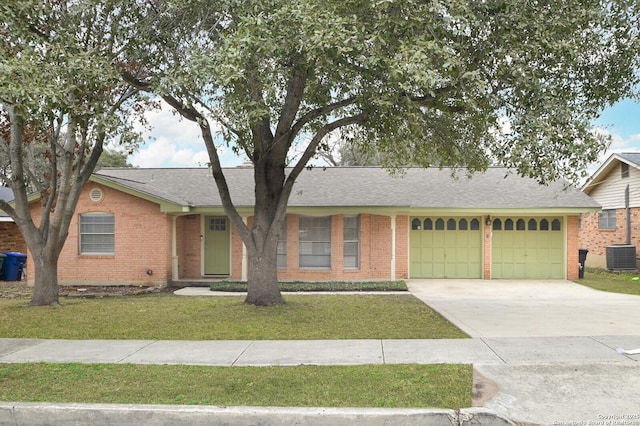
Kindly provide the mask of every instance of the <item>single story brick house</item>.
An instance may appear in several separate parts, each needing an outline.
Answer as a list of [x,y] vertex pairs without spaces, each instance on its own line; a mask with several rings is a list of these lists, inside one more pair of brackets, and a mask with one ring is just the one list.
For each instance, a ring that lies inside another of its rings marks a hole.
[[[559,183],[543,186],[533,180],[510,174],[504,168],[492,168],[469,179],[463,169],[453,176],[451,169],[410,168],[395,176],[380,168],[314,168],[303,172],[294,186],[278,251],[279,278],[283,280],[385,280],[420,278],[523,279],[574,279],[578,277],[578,221],[580,214],[599,210],[600,206],[582,192]],[[100,170],[92,176],[81,196],[59,264],[59,279],[62,284],[138,284],[169,285],[173,282],[225,277],[234,280],[245,280],[247,275],[247,253],[239,236],[224,213],[213,179],[207,169],[154,169],[120,168]],[[225,170],[233,201],[248,225],[253,220],[253,169],[238,167]]]
[[606,248],[609,246],[630,244],[636,247],[640,247],[640,153],[615,153],[608,157],[583,186],[581,190],[602,206],[602,210],[598,212],[589,212],[581,214],[580,229],[580,246],[589,250],[585,266],[596,267],[607,267]]

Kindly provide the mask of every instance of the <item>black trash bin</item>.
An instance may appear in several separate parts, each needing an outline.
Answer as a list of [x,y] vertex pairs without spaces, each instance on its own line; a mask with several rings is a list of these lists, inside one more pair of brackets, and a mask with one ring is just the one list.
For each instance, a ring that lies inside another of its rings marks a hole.
[[587,255],[589,250],[580,248],[579,251],[579,277],[580,279],[584,278],[584,269]]

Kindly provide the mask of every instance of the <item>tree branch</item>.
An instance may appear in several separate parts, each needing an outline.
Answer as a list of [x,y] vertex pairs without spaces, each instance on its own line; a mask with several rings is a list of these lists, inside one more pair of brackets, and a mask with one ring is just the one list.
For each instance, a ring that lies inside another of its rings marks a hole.
[[315,119],[328,114],[334,111],[354,104],[357,99],[354,97],[350,97],[340,101],[336,102],[310,111],[305,114],[295,123],[291,129],[291,135],[290,140],[293,141],[298,134],[302,129],[307,124]]
[[294,69],[288,85],[287,93],[285,97],[284,103],[276,131],[276,139],[279,139],[283,137],[291,131],[291,127],[297,115],[302,101],[308,75],[306,71],[298,67]]
[[287,177],[283,187],[282,195],[277,208],[277,214],[282,214],[286,209],[287,203],[295,182],[299,175],[306,166],[308,162],[315,154],[318,146],[324,137],[335,130],[339,128],[355,124],[363,123],[367,120],[368,116],[367,112],[363,112],[352,116],[342,118],[327,124],[318,131],[308,144],[303,154],[291,171]]

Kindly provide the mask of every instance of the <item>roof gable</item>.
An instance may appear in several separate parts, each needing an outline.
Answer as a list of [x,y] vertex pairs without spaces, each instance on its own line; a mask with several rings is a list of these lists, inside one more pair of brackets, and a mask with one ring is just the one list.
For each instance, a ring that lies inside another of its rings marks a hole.
[[592,175],[583,186],[582,189],[586,194],[590,194],[592,190],[603,182],[607,177],[620,163],[624,163],[630,166],[640,170],[640,153],[614,153],[609,156]]
[[[457,171],[447,168],[410,168],[401,170],[396,176],[382,168],[370,167],[321,168],[317,167],[302,172],[294,185],[288,207],[372,207],[466,209],[525,209],[570,208],[596,209],[600,206],[578,189],[556,182],[544,186],[531,179],[511,174],[504,168],[491,168],[483,173],[476,173],[470,179],[463,168]],[[141,196],[188,207],[218,207],[222,205],[214,180],[207,169],[148,169],[132,168],[110,169],[106,168],[96,173],[92,179],[114,187],[135,192]],[[228,168],[224,170],[233,202],[238,207],[252,207],[254,203],[254,185],[253,168]]]

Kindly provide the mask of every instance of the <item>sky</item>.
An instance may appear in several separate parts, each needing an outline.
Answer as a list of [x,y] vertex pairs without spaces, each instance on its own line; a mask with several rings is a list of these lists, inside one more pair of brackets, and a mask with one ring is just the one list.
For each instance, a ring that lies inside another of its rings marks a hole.
[[[129,161],[134,167],[149,168],[161,168],[206,167],[209,160],[199,129],[196,124],[180,118],[172,113],[170,107],[166,106],[160,111],[147,112],[147,117],[152,129],[143,133],[145,142],[134,154],[129,157]],[[593,125],[600,130],[609,133],[612,137],[611,145],[608,151],[601,156],[600,162],[588,168],[594,172],[598,165],[614,152],[640,152],[640,104],[632,100],[624,100],[603,111],[601,116]],[[220,146],[219,151],[222,167],[234,167],[243,163],[247,158],[236,156],[228,147]]]

